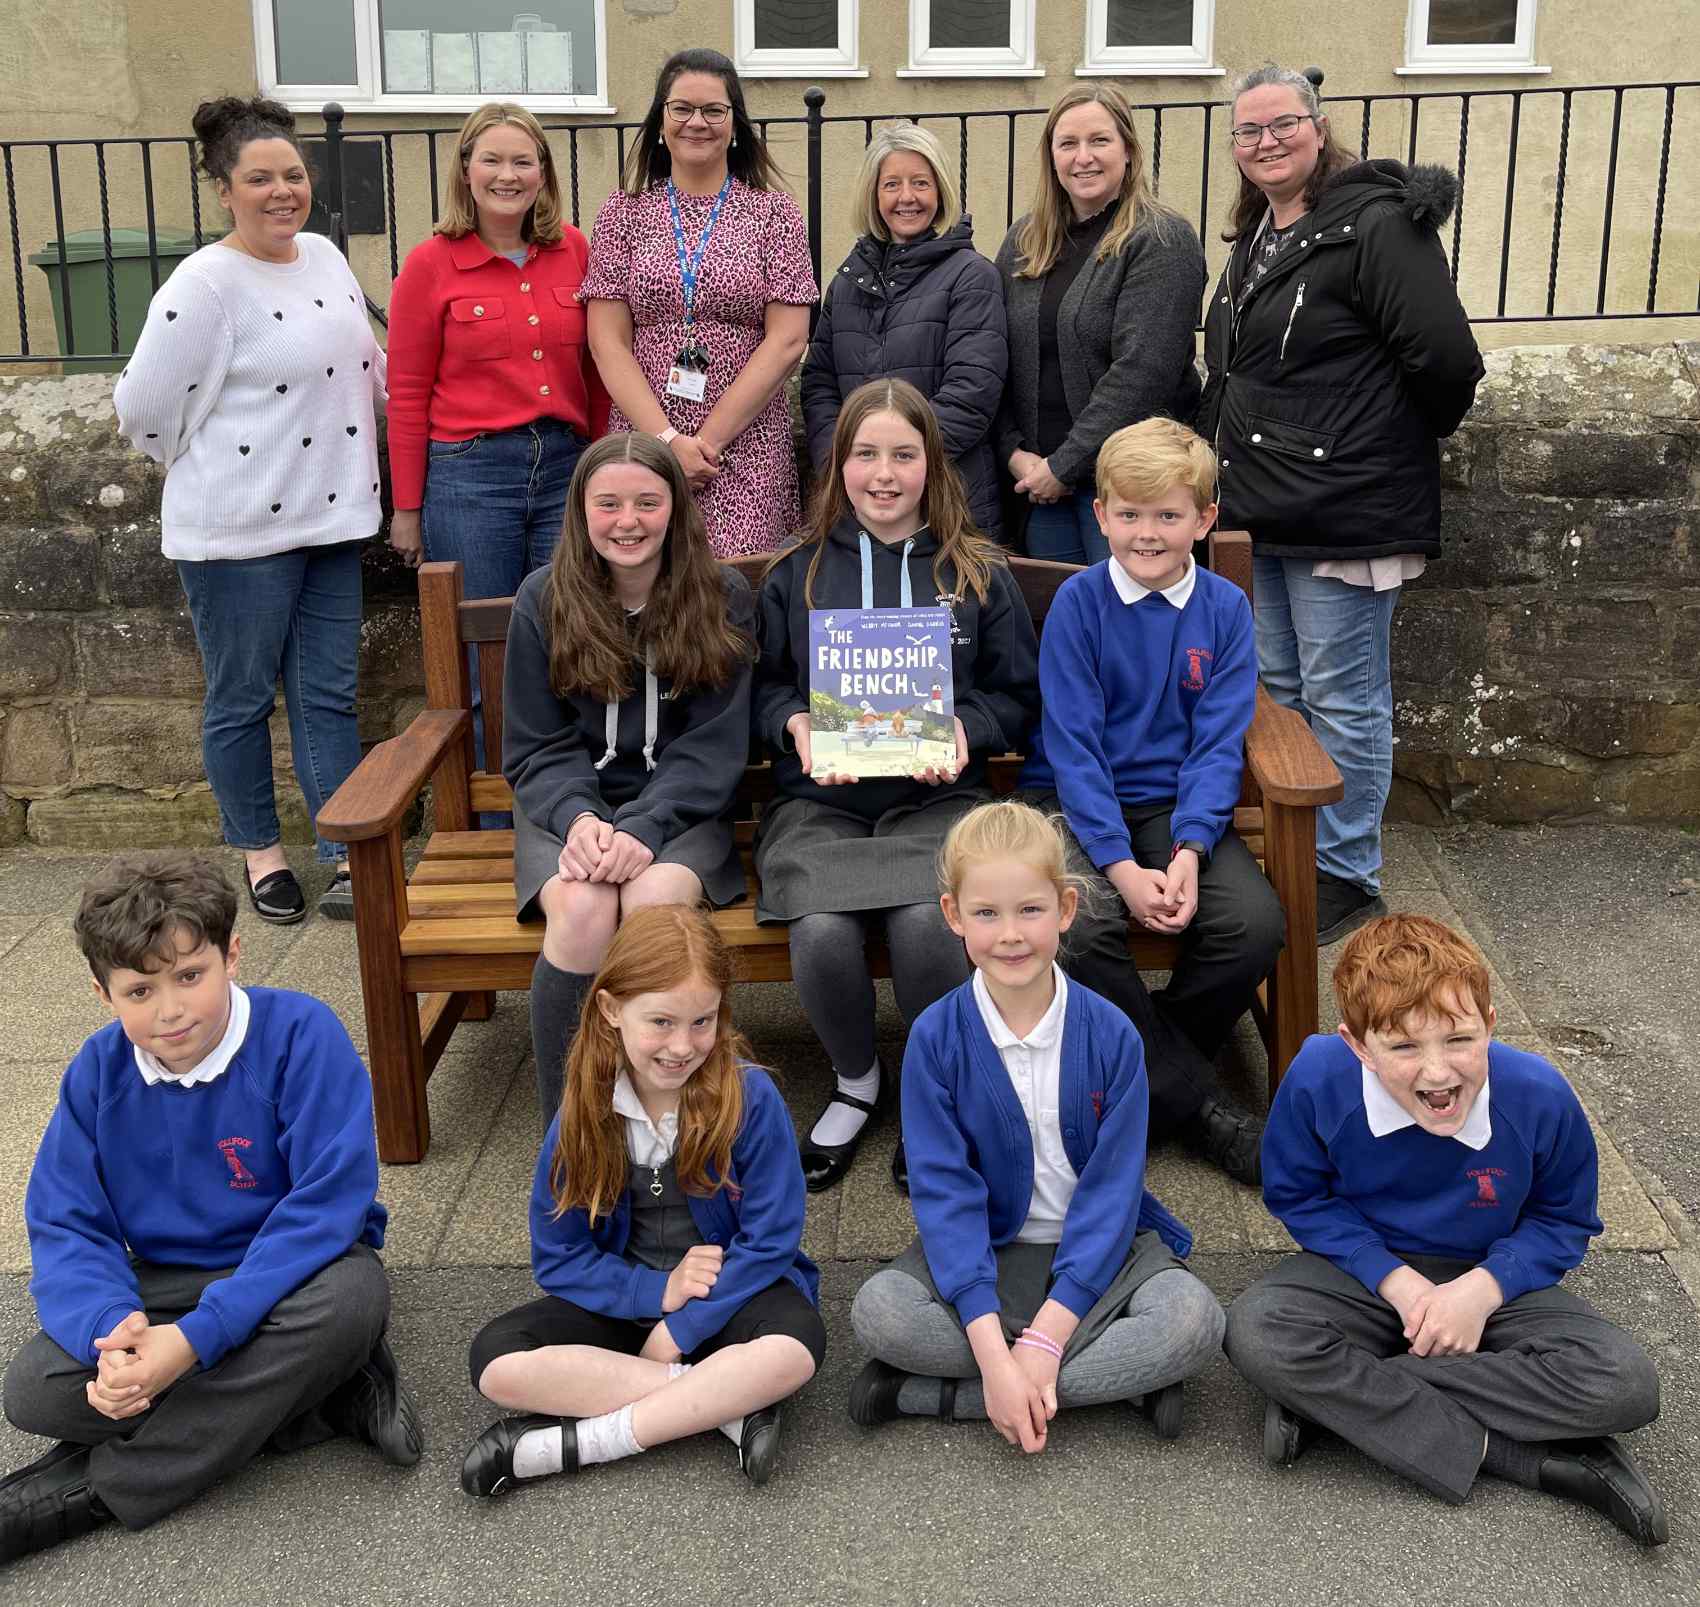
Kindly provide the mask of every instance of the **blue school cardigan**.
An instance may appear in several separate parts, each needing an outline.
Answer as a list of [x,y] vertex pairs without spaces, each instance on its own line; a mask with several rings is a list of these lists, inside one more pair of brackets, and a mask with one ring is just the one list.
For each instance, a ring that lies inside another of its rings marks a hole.
[[742,1125],[733,1145],[730,1175],[741,1191],[723,1188],[708,1197],[686,1196],[702,1241],[725,1249],[721,1272],[709,1296],[691,1299],[673,1313],[663,1313],[662,1300],[669,1274],[625,1258],[631,1219],[629,1191],[593,1227],[582,1207],[556,1218],[549,1174],[557,1139],[559,1116],[549,1125],[535,1171],[530,1211],[533,1275],[543,1291],[605,1316],[655,1322],[665,1317],[675,1343],[685,1355],[719,1333],[729,1319],[754,1296],[783,1276],[818,1305],[819,1270],[800,1248],[807,1199],[797,1143],[786,1105],[765,1070],[747,1064],[743,1070],[745,1105]]
[[[903,1064],[902,1114],[913,1208],[933,1282],[965,1323],[998,1310],[996,1250],[1013,1241],[1030,1209],[1034,1168],[1033,1145],[1023,1109],[981,1016],[970,980],[924,1010],[911,1031]],[[1141,1039],[1125,1014],[1074,980],[1069,981],[1062,1039],[1059,1109],[1065,1151],[1079,1178],[1054,1257],[1052,1297],[1083,1318],[1121,1270],[1137,1232],[1153,1228],[1175,1253],[1185,1257],[1193,1245],[1189,1230],[1143,1187],[1149,1097]]]

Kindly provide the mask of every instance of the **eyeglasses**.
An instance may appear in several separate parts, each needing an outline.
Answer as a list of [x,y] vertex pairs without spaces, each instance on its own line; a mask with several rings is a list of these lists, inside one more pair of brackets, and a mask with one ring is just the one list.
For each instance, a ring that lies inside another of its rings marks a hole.
[[1315,122],[1315,117],[1310,114],[1301,115],[1289,114],[1275,119],[1267,124],[1248,123],[1234,126],[1231,131],[1235,144],[1243,148],[1254,148],[1260,144],[1263,133],[1267,131],[1277,143],[1283,144],[1292,138],[1301,123],[1306,121]]
[[689,123],[694,115],[700,115],[707,126],[716,127],[724,123],[732,109],[728,104],[714,103],[700,106],[692,103],[675,100],[665,102],[665,111],[672,122],[681,126]]

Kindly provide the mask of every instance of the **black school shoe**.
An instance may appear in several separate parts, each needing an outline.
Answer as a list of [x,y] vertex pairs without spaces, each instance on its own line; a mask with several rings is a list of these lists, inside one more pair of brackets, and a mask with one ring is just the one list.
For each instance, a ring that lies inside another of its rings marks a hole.
[[367,1361],[329,1396],[321,1407],[321,1415],[342,1434],[376,1447],[389,1464],[403,1468],[418,1463],[423,1449],[423,1434],[417,1407],[400,1380],[396,1362],[385,1336],[381,1334]]
[[0,1563],[9,1562],[88,1532],[113,1516],[91,1489],[88,1482],[90,1447],[61,1442],[33,1461],[0,1480]]
[[908,1375],[878,1359],[873,1359],[867,1362],[852,1384],[848,1404],[849,1417],[861,1427],[871,1428],[896,1419],[900,1415],[897,1402],[899,1392]]
[[1641,1546],[1649,1549],[1667,1543],[1669,1536],[1668,1522],[1661,1501],[1631,1457],[1613,1437],[1553,1442],[1539,1470],[1539,1488],[1600,1511]]
[[1264,1121],[1220,1099],[1206,1101],[1183,1134],[1189,1146],[1233,1179],[1252,1187],[1261,1186],[1261,1146],[1264,1129]]
[[355,917],[354,899],[350,871],[346,865],[335,870],[332,880],[318,900],[317,908],[320,915],[328,919],[340,921],[353,921]]
[[580,1471],[575,1420],[543,1414],[528,1414],[498,1419],[479,1434],[463,1460],[460,1482],[467,1495],[492,1498],[504,1493],[518,1483],[513,1474],[513,1455],[519,1439],[530,1430],[560,1426],[563,1442],[562,1473],[571,1475]]
[[781,1438],[782,1410],[778,1402],[744,1416],[738,1449],[741,1470],[752,1485],[759,1487],[767,1482],[777,1467]]
[[1177,1440],[1182,1432],[1184,1409],[1184,1381],[1178,1381],[1140,1398],[1139,1407],[1141,1414],[1150,1421],[1158,1437],[1167,1440]]
[[1267,1398],[1265,1408],[1263,1435],[1263,1452],[1265,1460],[1270,1466],[1284,1469],[1292,1466],[1314,1440],[1317,1430],[1315,1425],[1272,1398]]
[[[889,1100],[892,1082],[882,1069],[881,1089],[874,1102],[870,1102],[835,1090],[827,1102],[828,1107],[835,1102],[865,1112],[866,1119],[853,1138],[844,1144],[834,1145],[818,1144],[806,1137],[798,1144],[807,1191],[821,1192],[835,1185],[848,1171],[863,1140],[879,1121]],[[827,1107],[823,1108],[810,1130],[818,1124]]]
[[1358,884],[1319,870],[1317,874],[1317,943],[1319,947],[1328,946],[1342,939],[1370,920],[1386,914],[1388,909],[1381,897]]
[[279,925],[295,924],[305,918],[306,911],[305,896],[293,872],[287,868],[266,874],[257,884],[244,871],[244,878],[253,909],[262,921]]
[[909,1176],[904,1142],[900,1137],[892,1156],[891,1165],[891,1173],[894,1184],[902,1195],[909,1196],[910,1192]]

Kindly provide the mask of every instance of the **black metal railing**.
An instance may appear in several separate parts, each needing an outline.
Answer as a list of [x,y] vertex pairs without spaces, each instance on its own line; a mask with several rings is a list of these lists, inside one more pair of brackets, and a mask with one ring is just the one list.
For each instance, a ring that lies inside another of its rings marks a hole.
[[[1700,79],[1658,83],[1468,90],[1324,97],[1334,138],[1364,155],[1443,163],[1459,177],[1459,202],[1443,238],[1463,301],[1474,322],[1540,324],[1700,315],[1700,185],[1671,181],[1700,155]],[[126,355],[145,257],[147,295],[158,289],[170,260],[211,239],[188,138],[151,138],[0,141],[13,294],[0,297],[0,363],[98,362]],[[810,252],[818,278],[832,251],[851,242],[842,194],[826,195],[825,174],[847,169],[878,125],[901,115],[928,125],[953,155],[966,205],[982,222],[1002,220],[980,246],[989,251],[1021,210],[1032,183],[1044,108],[826,114],[824,91],[808,88],[800,115],[761,116],[756,123],[795,182],[799,156]],[[366,285],[368,309],[378,321],[407,246],[424,237],[440,216],[442,166],[457,128],[349,128],[341,107],[330,105],[308,138],[319,144],[314,227],[338,241]],[[1137,107],[1153,182],[1164,200],[1196,223],[1215,271],[1225,252],[1219,235],[1237,177],[1225,135],[1227,107],[1218,101],[1144,103]],[[544,121],[556,144],[569,216],[586,231],[617,179],[638,124]],[[24,219],[37,221],[44,281],[26,279]],[[142,213],[138,238],[115,243],[115,209]],[[98,273],[91,331],[87,283],[77,316],[79,270]],[[71,261],[72,234],[87,229],[87,260]],[[57,330],[42,303],[41,290],[56,290]]]

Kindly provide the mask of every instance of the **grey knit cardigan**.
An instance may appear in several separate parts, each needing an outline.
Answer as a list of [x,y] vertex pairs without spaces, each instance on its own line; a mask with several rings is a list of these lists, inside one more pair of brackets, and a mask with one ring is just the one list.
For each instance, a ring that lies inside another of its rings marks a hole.
[[[1149,219],[1114,257],[1086,262],[1063,297],[1057,316],[1058,354],[1073,425],[1065,443],[1048,457],[1052,474],[1075,490],[1090,490],[1099,446],[1116,429],[1156,414],[1191,422],[1202,387],[1194,364],[1195,331],[1206,281],[1205,256],[1194,229],[1173,213],[1164,218],[1161,237]],[[1004,285],[1011,367],[996,428],[1000,464],[1019,448],[1038,450],[1039,311],[1043,279],[1015,277],[1017,242],[1026,219],[1012,225],[995,259]]]

